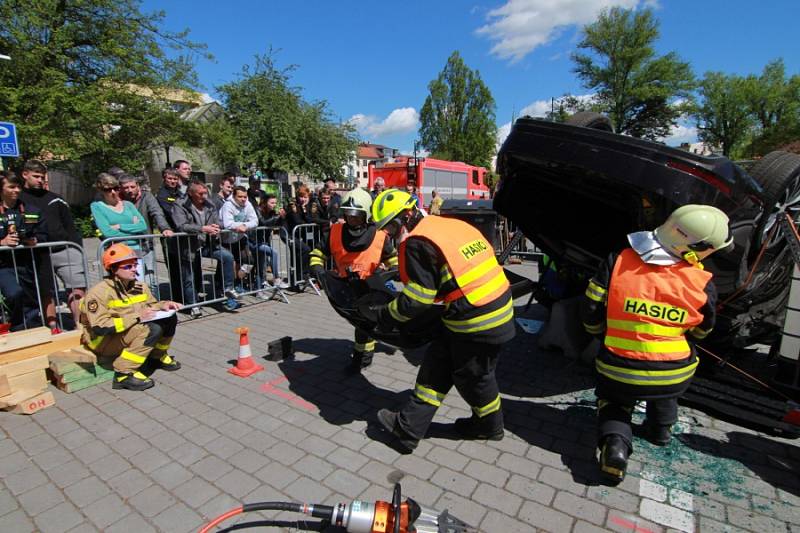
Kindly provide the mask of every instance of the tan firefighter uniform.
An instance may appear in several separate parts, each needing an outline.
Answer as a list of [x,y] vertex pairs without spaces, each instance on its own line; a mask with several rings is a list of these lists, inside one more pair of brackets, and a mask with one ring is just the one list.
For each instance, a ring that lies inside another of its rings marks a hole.
[[166,365],[171,365],[173,361],[167,352],[175,332],[176,317],[173,315],[170,320],[142,323],[140,319],[141,311],[145,308],[159,310],[162,303],[155,299],[147,285],[136,280],[126,284],[115,278],[109,278],[103,280],[89,290],[86,296],[81,302],[81,322],[84,327],[82,341],[83,345],[100,357],[115,357],[113,367],[116,372],[130,374],[138,370],[148,357],[155,359]]

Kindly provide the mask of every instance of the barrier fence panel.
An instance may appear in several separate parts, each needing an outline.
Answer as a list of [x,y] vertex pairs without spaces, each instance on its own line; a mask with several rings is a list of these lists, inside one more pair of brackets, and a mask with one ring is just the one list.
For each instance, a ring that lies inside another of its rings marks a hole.
[[55,326],[62,330],[74,328],[77,319],[79,301],[89,284],[88,265],[84,249],[80,245],[67,241],[38,243],[33,246],[0,246],[0,293],[2,297],[0,305],[3,327],[13,331],[41,326]]
[[291,251],[290,280],[291,285],[299,288],[303,291],[308,285],[314,290],[317,295],[321,294],[314,279],[311,277],[309,264],[311,251],[318,246],[321,241],[322,235],[320,227],[316,224],[302,224],[294,227],[288,245]]
[[[533,243],[526,238],[519,239],[516,243],[512,243],[515,233],[521,231],[515,224],[506,218],[502,218],[500,233],[500,250],[506,254],[531,260],[535,260],[542,255],[542,251],[537,248]],[[513,248],[507,251],[506,248],[510,244],[514,244]]]
[[[176,233],[169,237],[155,234],[130,237],[116,237],[103,240],[97,250],[97,261],[102,266],[102,256],[107,247],[116,242],[124,242],[137,250],[140,256],[138,271],[138,280],[146,282],[157,299],[178,301],[187,309],[224,302],[235,295],[253,295],[266,299],[278,297],[288,304],[288,299],[281,289],[285,286],[281,281],[289,276],[290,255],[288,247],[280,237],[281,227],[258,227],[242,233],[230,230],[222,230],[216,235]],[[268,281],[268,273],[273,274],[273,284]]]
[[[287,245],[282,242],[281,235],[285,228],[277,227],[259,227],[243,232],[228,230],[221,232],[222,246],[231,252],[234,260],[234,280],[236,291],[242,294],[254,294],[266,300],[277,296],[289,303],[282,289],[288,288],[290,253]],[[272,273],[272,282],[268,278],[268,273]]]

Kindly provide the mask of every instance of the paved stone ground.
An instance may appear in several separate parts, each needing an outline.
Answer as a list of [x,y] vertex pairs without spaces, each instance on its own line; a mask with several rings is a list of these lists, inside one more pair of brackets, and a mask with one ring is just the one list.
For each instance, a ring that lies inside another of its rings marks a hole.
[[[156,387],[146,392],[112,391],[109,384],[67,395],[56,390],[56,405],[29,417],[0,413],[0,532],[37,531],[176,532],[196,531],[203,522],[242,502],[285,500],[333,503],[357,498],[390,500],[393,482],[400,480],[404,493],[432,508],[445,509],[486,532],[699,531],[800,532],[800,447],[793,441],[770,437],[682,407],[677,437],[669,447],[656,448],[638,438],[628,477],[619,487],[602,486],[596,473],[592,373],[561,355],[536,349],[536,337],[521,332],[502,354],[498,372],[507,424],[506,438],[498,442],[464,442],[452,435],[449,424],[469,411],[455,391],[448,396],[431,429],[431,436],[410,456],[388,447],[373,421],[377,408],[397,406],[409,395],[421,353],[405,353],[384,347],[364,375],[348,377],[340,370],[348,361],[352,328],[332,311],[324,297],[309,294],[291,295],[291,304],[270,301],[180,324],[172,353],[185,366],[177,373],[155,372]],[[254,355],[264,356],[269,341],[288,334],[294,338],[296,359],[279,363],[262,361],[267,370],[244,380],[225,372],[237,354],[237,326],[249,326]],[[259,513],[243,516],[238,522],[267,521],[282,531],[300,531],[296,514]]]

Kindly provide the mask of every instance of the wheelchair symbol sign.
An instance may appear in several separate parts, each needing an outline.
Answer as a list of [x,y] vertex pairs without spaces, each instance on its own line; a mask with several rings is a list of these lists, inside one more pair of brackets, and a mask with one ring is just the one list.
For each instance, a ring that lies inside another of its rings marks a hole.
[[12,123],[0,122],[0,156],[15,157],[19,157],[19,147],[17,139],[16,126]]

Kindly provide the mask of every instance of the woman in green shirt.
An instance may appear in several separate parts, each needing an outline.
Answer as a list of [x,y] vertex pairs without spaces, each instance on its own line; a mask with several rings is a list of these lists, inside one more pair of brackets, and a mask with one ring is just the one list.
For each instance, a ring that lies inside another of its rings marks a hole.
[[[102,200],[92,202],[90,206],[93,218],[102,238],[118,237],[143,235],[147,234],[147,226],[143,216],[133,204],[120,198],[120,186],[116,177],[106,173],[101,173],[96,180],[95,186],[102,196]],[[124,243],[141,254],[142,244],[147,244],[137,240],[128,240]],[[142,261],[140,258],[137,268],[137,279],[144,282],[144,271]]]

